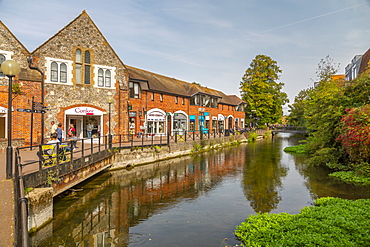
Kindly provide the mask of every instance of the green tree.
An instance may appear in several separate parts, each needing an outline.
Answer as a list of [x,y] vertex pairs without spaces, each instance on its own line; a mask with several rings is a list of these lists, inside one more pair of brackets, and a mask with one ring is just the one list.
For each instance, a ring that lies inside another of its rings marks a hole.
[[249,68],[246,70],[241,82],[240,85],[241,94],[243,99],[247,104],[246,111],[247,116],[252,116],[257,118],[259,124],[273,123],[280,122],[283,115],[282,106],[289,101],[286,93],[281,91],[284,85],[282,82],[277,82],[279,75],[282,71],[275,61],[268,56],[264,55],[257,55],[251,63]]
[[288,110],[290,113],[288,117],[287,116],[288,123],[297,126],[305,126],[305,122],[304,113],[307,106],[307,101],[309,98],[311,91],[312,93],[313,88],[312,87],[310,88],[301,90],[297,96],[296,96],[293,104],[287,106],[291,109]]
[[328,55],[326,58],[321,60],[316,71],[317,76],[319,81],[315,83],[315,87],[310,92],[305,103],[304,117],[305,121],[305,125],[312,133],[308,138],[308,142],[307,146],[309,151],[314,154],[311,159],[311,163],[318,164],[326,164],[338,162],[343,156],[341,153],[339,145],[335,140],[339,134],[339,126],[341,118],[344,114],[347,103],[346,97],[344,96],[343,81],[337,80],[332,80],[332,77],[338,70],[337,66]]

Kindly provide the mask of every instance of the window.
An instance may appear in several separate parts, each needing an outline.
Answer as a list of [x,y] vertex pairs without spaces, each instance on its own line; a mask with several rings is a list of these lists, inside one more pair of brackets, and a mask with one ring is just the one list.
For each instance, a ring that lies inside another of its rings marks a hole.
[[81,49],[77,49],[76,51],[75,58],[75,69],[76,79],[75,83],[78,84],[82,84],[82,82],[87,85],[91,85],[91,56],[90,51],[87,50],[82,53]]
[[5,76],[2,72],[1,69],[1,65],[5,60],[6,62],[6,58],[5,55],[1,54],[0,55],[0,77],[4,77]]
[[140,84],[138,83],[133,82],[129,82],[130,98],[140,98],[141,96],[141,91]]
[[182,105],[186,104],[185,103],[185,101],[183,97],[182,99]]
[[60,82],[65,83],[67,82],[67,65],[65,63],[61,63],[63,64],[60,64]]
[[56,62],[52,62],[51,67],[51,81],[54,82],[58,82],[58,64]]
[[175,99],[175,103],[178,104],[178,96],[176,96]]
[[105,73],[105,87],[111,87],[111,72],[110,70],[106,70]]
[[98,66],[94,66],[94,71],[93,73],[98,76],[95,79],[97,88],[98,87],[102,87],[111,88],[112,86],[112,78],[114,78],[114,68],[105,66],[97,65]]
[[99,87],[103,87],[104,85],[104,73],[103,69],[99,69],[98,72],[98,85]]
[[151,97],[151,101],[154,101],[154,92],[152,92]]
[[160,101],[163,102],[163,94],[161,92],[160,97]]
[[67,81],[67,65],[64,63],[57,62],[53,61],[50,66],[50,81],[53,82],[57,82],[66,83]]

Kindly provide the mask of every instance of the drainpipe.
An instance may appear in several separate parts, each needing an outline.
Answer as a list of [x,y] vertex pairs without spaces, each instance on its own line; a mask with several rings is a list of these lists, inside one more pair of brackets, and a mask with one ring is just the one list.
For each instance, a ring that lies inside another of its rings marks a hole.
[[[33,57],[32,56],[28,56],[27,60],[29,65],[29,68],[35,70],[36,70],[40,73],[42,77],[41,88],[41,103],[43,107],[45,107],[44,104],[44,72],[39,69],[38,67],[32,66]],[[44,121],[44,113],[41,113],[41,144],[44,144],[44,130],[45,126]]]

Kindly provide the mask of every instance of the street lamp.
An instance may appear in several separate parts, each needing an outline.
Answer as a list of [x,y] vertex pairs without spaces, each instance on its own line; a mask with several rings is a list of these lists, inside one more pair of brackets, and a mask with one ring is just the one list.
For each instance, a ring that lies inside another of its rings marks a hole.
[[111,105],[113,102],[113,98],[110,96],[108,96],[106,100],[106,101],[109,105],[108,112],[109,119],[108,126],[109,130],[108,131],[108,137],[109,149],[113,148],[112,147],[112,143],[111,126]]
[[201,117],[200,120],[202,121],[199,121],[200,127],[200,139],[203,140],[203,130],[204,120],[204,116],[205,108],[198,108],[199,113]]
[[6,178],[11,180],[12,176],[12,160],[13,155],[12,140],[12,80],[20,71],[20,67],[17,62],[16,62],[12,60],[8,60],[4,62],[3,62],[1,66],[2,73],[6,75],[9,79],[8,90],[8,99],[7,120],[7,130],[8,130],[7,134],[8,144],[7,148],[6,171]]

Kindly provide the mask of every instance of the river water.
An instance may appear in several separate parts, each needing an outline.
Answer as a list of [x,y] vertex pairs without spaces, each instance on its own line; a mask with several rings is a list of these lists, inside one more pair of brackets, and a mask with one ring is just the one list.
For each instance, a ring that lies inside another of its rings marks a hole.
[[236,246],[241,244],[234,236],[235,227],[250,215],[259,212],[269,212],[273,213],[286,212],[296,215],[303,207],[312,205],[315,199],[326,196],[340,197],[349,199],[370,198],[369,188],[344,184],[327,176],[329,171],[321,168],[308,168],[305,163],[308,157],[301,155],[292,155],[282,151],[287,146],[297,145],[302,137],[289,134],[280,134],[273,138],[225,149],[213,151],[193,157],[188,157],[137,167],[130,170],[122,170],[104,173],[75,188],[73,192],[55,199],[54,208],[54,220],[32,237],[32,246],[79,246],[83,247],[144,246],[159,246],[163,247],[182,246]]

